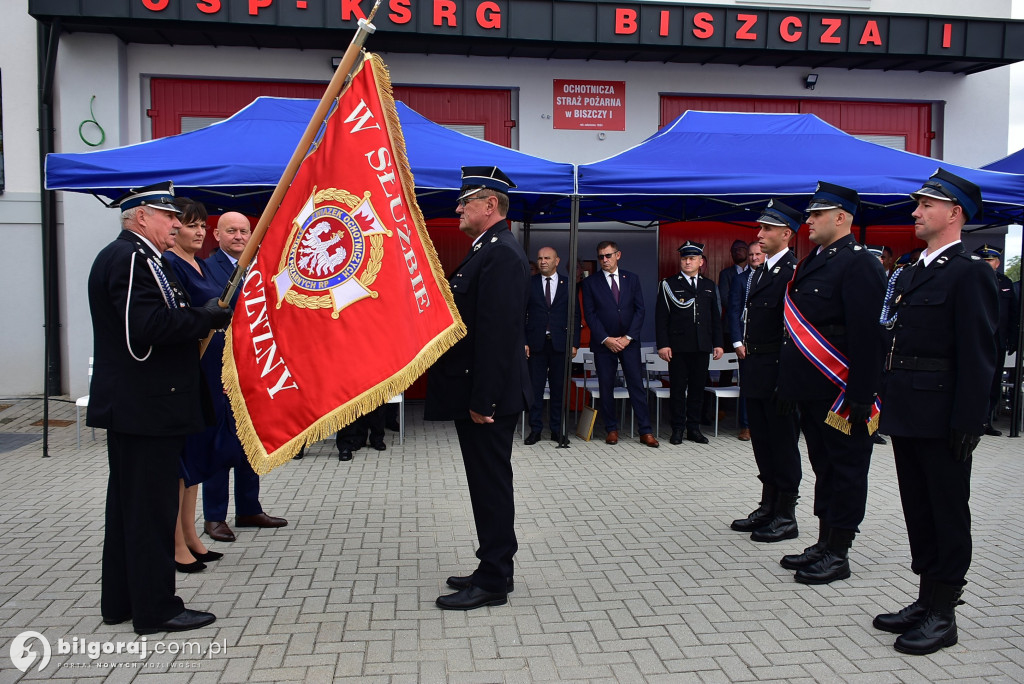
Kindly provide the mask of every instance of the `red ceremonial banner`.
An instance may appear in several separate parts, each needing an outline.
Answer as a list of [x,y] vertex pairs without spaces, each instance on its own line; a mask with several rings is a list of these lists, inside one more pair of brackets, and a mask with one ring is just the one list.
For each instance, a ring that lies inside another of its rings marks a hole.
[[242,282],[224,352],[224,377],[241,441],[253,469],[261,475],[291,459],[304,444],[319,441],[403,391],[465,333],[418,206],[387,70],[377,56],[367,54],[348,88],[337,99],[272,220],[255,259]]

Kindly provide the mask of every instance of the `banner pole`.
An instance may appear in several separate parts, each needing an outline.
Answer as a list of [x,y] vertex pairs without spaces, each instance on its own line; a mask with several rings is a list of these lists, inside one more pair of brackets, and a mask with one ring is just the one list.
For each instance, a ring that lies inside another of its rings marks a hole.
[[[218,301],[220,308],[228,308],[244,274],[251,263],[268,228],[324,120],[334,101],[351,80],[353,68],[366,40],[376,29],[371,22],[382,1],[376,1],[367,18],[358,20],[358,27],[342,59],[326,89],[311,119],[269,200],[263,211],[250,239],[239,258],[235,268]],[[200,358],[204,354],[213,336],[213,330],[200,345]]]

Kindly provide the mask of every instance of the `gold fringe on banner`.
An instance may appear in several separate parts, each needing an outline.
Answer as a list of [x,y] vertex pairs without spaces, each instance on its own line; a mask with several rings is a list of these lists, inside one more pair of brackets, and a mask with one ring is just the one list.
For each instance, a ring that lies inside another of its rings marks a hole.
[[[424,347],[406,366],[390,377],[322,417],[275,451],[267,453],[255,430],[241,393],[232,351],[233,347],[230,328],[227,333],[223,358],[224,380],[236,422],[238,435],[250,464],[258,475],[263,475],[291,460],[303,446],[323,440],[407,389],[443,354],[466,334],[466,328],[458,312],[436,251],[426,229],[424,218],[415,196],[415,185],[393,96],[390,76],[382,60],[375,54],[364,53],[363,62],[353,75],[357,74],[369,62],[373,72],[395,159],[396,166],[411,216],[435,281],[453,317],[453,323],[427,343]],[[344,90],[338,98],[344,97]]]

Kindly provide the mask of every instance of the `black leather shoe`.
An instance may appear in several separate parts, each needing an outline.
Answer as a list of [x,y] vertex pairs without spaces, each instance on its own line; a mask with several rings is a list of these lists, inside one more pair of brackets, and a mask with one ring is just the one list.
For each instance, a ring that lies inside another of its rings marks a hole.
[[542,436],[540,432],[536,431],[531,431],[524,441],[524,445],[533,445],[540,441]]
[[780,565],[784,568],[791,570],[798,570],[811,565],[818,561],[824,553],[826,546],[822,540],[806,548],[802,553],[786,555],[780,560]]
[[351,449],[346,448],[339,450],[339,461],[351,461],[353,458],[353,453]]
[[963,590],[960,587],[935,583],[933,589],[932,603],[927,613],[919,624],[896,639],[894,647],[898,652],[914,655],[927,655],[957,643],[958,633],[955,618],[955,607],[963,602],[959,601]]
[[885,439],[883,438],[881,434],[876,431],[872,436],[872,440],[873,444],[880,445],[886,445],[887,443]]
[[846,554],[841,554],[830,548],[826,548],[820,559],[812,564],[796,571],[795,580],[800,583],[814,585],[826,584],[836,580],[848,579],[851,574],[848,558]]
[[700,444],[708,444],[709,442],[708,438],[702,434],[698,427],[693,429],[687,430],[686,440]]
[[217,619],[214,614],[207,612],[190,610],[186,608],[181,613],[159,625],[149,628],[142,628],[136,627],[135,632],[140,635],[147,635],[162,632],[177,632],[200,628],[213,623]]
[[117,618],[113,618],[103,617],[103,624],[108,625],[116,625],[121,624],[128,621],[132,619],[131,614],[123,617]]
[[189,574],[199,572],[205,570],[207,565],[197,559],[196,561],[186,564],[175,561],[175,567],[178,572]]
[[680,445],[683,441],[683,430],[679,429],[673,429],[669,440],[670,444],[675,445]]
[[1003,434],[1000,430],[996,429],[989,423],[984,426],[984,434],[990,436],[1000,436]]
[[563,436],[560,432],[552,431],[551,434],[551,441],[558,443],[561,442]]
[[460,590],[453,594],[438,597],[435,602],[438,607],[445,610],[470,610],[482,607],[503,605],[507,603],[507,592],[489,592],[471,584],[468,588]]
[[923,621],[927,614],[932,602],[934,583],[922,575],[919,582],[919,590],[917,600],[895,613],[878,614],[873,621],[873,626],[877,629],[896,634],[903,634],[915,628]]
[[209,562],[216,561],[222,558],[225,554],[209,550],[205,553],[200,553],[194,550],[189,547],[189,550],[196,559],[196,560],[204,563]]
[[387,449],[387,447],[383,440],[372,440],[369,445],[374,449],[378,451],[382,451]]
[[[457,590],[462,590],[472,586],[472,576],[449,576],[446,581],[447,586]],[[506,580],[506,589],[507,593],[512,593],[514,590],[514,581],[512,577],[508,577]]]

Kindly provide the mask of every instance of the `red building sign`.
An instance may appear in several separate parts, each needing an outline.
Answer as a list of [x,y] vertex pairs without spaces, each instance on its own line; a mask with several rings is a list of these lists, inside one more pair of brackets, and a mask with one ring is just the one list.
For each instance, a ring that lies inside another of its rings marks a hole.
[[626,126],[625,111],[625,81],[566,80],[555,79],[553,97],[553,128],[558,129],[583,130],[588,129],[624,131]]

